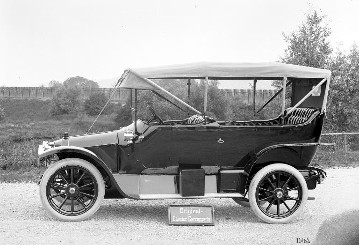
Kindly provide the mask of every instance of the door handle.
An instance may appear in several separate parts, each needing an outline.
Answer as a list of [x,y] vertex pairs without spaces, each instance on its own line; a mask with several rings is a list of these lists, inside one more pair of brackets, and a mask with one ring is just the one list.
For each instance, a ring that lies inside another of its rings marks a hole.
[[216,141],[221,144],[224,143],[224,142],[225,141],[220,138]]

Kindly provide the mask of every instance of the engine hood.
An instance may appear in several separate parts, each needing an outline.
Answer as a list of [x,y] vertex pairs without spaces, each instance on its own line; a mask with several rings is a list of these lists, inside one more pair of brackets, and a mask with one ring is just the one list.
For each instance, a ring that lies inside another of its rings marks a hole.
[[54,141],[54,145],[57,146],[70,146],[87,147],[103,145],[116,144],[118,143],[118,135],[121,131],[122,130],[118,130],[116,131],[107,132],[96,134],[91,134],[76,136],[71,136],[67,139],[61,139]]
[[[134,122],[128,126],[115,131],[106,132],[95,134],[90,134],[75,136],[71,136],[67,139],[59,139],[51,143],[55,146],[68,146],[87,147],[98,146],[103,145],[118,144],[123,146],[128,145],[128,142],[124,140],[124,133],[128,131],[134,132]],[[142,131],[149,126],[146,126],[140,119],[137,123],[137,130],[141,132]]]

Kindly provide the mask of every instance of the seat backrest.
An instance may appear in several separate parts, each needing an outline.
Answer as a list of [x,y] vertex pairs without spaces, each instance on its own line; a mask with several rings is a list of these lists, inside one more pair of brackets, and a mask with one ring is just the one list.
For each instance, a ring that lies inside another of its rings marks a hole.
[[186,119],[186,124],[193,125],[204,123],[205,120],[203,116],[195,114],[196,115],[193,115],[190,117]]
[[292,108],[287,108],[284,114],[283,123],[283,124],[287,124],[294,125],[301,124],[306,122],[310,119],[312,119],[317,115],[320,113],[318,109],[310,108],[298,108],[294,109],[289,115],[288,113],[291,109]]

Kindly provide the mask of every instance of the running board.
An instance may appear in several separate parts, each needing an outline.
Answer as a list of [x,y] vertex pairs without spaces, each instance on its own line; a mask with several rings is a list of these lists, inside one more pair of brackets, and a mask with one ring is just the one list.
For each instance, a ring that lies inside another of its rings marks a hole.
[[196,199],[215,198],[228,198],[239,197],[243,197],[241,194],[237,193],[209,193],[202,196],[189,196],[183,197],[182,195],[178,194],[143,194],[139,195],[139,199],[143,200],[160,199]]
[[[202,196],[188,196],[184,197],[179,194],[143,194],[139,195],[139,199],[144,200],[164,199],[197,199],[216,198],[227,198],[242,197],[244,196],[238,193],[209,193]],[[315,197],[308,197],[307,201],[308,200],[315,200]]]

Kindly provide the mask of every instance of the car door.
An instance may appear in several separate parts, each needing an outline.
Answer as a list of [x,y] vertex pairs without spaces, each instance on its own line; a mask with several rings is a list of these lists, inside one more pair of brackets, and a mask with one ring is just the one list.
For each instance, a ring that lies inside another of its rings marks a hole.
[[256,147],[258,139],[256,133],[256,129],[253,127],[248,127],[226,126],[222,126],[219,132],[219,137],[221,141],[218,148],[218,164],[221,166],[233,166],[237,164],[242,157],[243,157]]
[[164,168],[170,165],[170,149],[171,135],[172,135],[170,126],[163,125],[159,126],[154,126],[149,130],[150,132],[142,140],[137,142],[134,146],[134,156],[136,160],[137,164],[141,165],[145,168]]
[[203,166],[212,166],[217,164],[218,137],[218,133],[219,127],[214,127],[203,125],[179,125],[177,126],[173,126],[172,130],[171,145],[172,148],[171,153],[171,162],[175,164],[185,164],[196,165],[200,164]]

